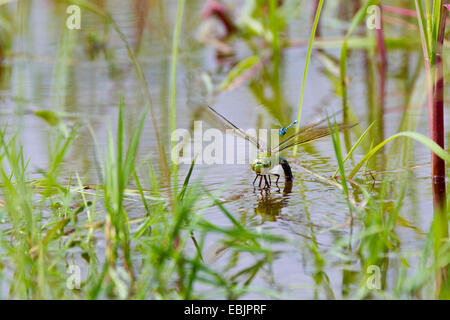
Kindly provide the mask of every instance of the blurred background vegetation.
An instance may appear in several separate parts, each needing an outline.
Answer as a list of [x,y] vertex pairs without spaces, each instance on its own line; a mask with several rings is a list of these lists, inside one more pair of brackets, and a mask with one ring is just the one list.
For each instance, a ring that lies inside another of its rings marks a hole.
[[[182,299],[224,298],[302,299],[447,299],[450,295],[447,272],[450,261],[445,181],[436,187],[431,177],[430,149],[448,162],[449,152],[425,137],[429,136],[427,101],[429,85],[449,76],[447,33],[438,32],[446,19],[442,1],[393,0],[382,4],[374,0],[247,0],[243,1],[151,0],[0,0],[0,275],[0,298],[45,299]],[[244,128],[281,128],[298,118],[300,126],[321,115],[342,110],[342,121],[360,124],[350,131],[282,154],[293,167],[295,183],[265,192],[251,187],[253,177],[248,165],[172,165],[170,133],[176,128],[192,129],[194,120],[208,120],[205,110],[208,103]],[[66,24],[70,4],[81,8],[81,29],[69,30]],[[367,21],[380,11],[382,29],[368,28]],[[426,57],[442,57],[442,67],[431,58],[429,66]],[[444,98],[449,88],[444,81],[441,92]],[[446,139],[450,138],[450,130],[443,128]],[[429,75],[441,71],[442,77]]]

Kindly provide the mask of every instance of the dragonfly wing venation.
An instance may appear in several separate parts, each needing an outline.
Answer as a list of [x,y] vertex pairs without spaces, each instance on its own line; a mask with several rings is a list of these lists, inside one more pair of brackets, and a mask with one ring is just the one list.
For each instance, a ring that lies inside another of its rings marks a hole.
[[[284,140],[277,146],[271,149],[272,156],[284,150],[296,145],[300,145],[328,136],[331,134],[328,126],[320,126],[328,120],[335,117],[341,111],[339,111],[329,116],[304,127],[302,127],[294,134]],[[228,128],[232,130],[233,134],[246,140],[255,145],[259,152],[266,152],[268,149],[264,141],[253,136],[245,132],[230,121],[225,117],[208,105],[209,110]],[[345,124],[338,124],[337,126],[339,131],[341,131],[355,126],[356,124],[347,125]],[[295,120],[290,126],[296,124]]]
[[[300,129],[300,131],[286,139],[282,142],[276,147],[272,149],[273,153],[282,151],[296,145],[301,145],[331,135],[329,127],[310,127],[305,130]],[[343,130],[351,128],[357,124],[349,124],[351,125],[343,124],[337,124],[338,131],[343,131]]]
[[276,147],[272,149],[272,153],[280,149],[285,144],[286,144],[296,137],[301,135],[305,135],[310,131],[316,128],[324,123],[329,119],[335,118],[341,111],[338,111],[328,116],[303,127],[299,128],[297,132],[284,140]]
[[209,106],[208,105],[209,110],[220,119],[221,119],[225,126],[232,130],[234,135],[241,137],[253,144],[257,147],[258,151],[263,152],[267,150],[263,141],[259,140],[253,136],[252,136],[245,132],[230,121],[211,107]]

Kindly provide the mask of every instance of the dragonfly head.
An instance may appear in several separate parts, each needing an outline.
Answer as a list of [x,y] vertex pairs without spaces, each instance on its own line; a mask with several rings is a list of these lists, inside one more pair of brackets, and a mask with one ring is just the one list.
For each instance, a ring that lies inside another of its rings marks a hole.
[[251,165],[252,170],[257,174],[262,174],[269,169],[270,169],[271,165],[271,161],[270,156],[269,156],[265,153],[263,154],[259,154],[257,158],[255,159]]

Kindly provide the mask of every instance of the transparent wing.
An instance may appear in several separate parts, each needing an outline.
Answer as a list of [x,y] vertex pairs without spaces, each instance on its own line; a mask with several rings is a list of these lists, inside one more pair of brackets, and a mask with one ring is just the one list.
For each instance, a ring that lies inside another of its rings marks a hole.
[[[300,145],[325,137],[331,135],[329,127],[321,126],[323,127],[307,127],[307,130],[301,130],[297,133],[291,136],[285,140],[277,147],[271,150],[274,152],[280,152],[296,145]],[[342,131],[351,128],[357,124],[346,125],[348,124],[337,124],[338,131]]]
[[299,128],[299,130],[294,134],[290,136],[281,142],[278,146],[273,148],[271,151],[274,152],[281,151],[279,150],[285,146],[283,145],[289,144],[293,141],[292,140],[299,136],[303,135],[307,135],[309,131],[311,131],[316,128],[320,125],[324,123],[329,119],[335,118],[340,112],[341,114],[341,110],[332,114],[313,123],[303,127]]
[[218,117],[225,126],[232,130],[234,134],[243,138],[253,144],[257,147],[258,151],[265,151],[266,149],[264,142],[263,142],[252,136],[246,133],[241,129],[235,125],[230,121],[211,107],[209,106],[208,105],[209,110],[217,117]]

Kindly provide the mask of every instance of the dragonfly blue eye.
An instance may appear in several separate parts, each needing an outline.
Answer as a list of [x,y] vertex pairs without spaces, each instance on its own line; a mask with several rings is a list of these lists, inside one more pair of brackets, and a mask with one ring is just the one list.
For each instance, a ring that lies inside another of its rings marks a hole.
[[287,131],[287,129],[288,129],[293,126],[297,123],[297,120],[294,120],[291,124],[286,127],[284,127],[279,130],[279,134],[281,135],[285,135]]

